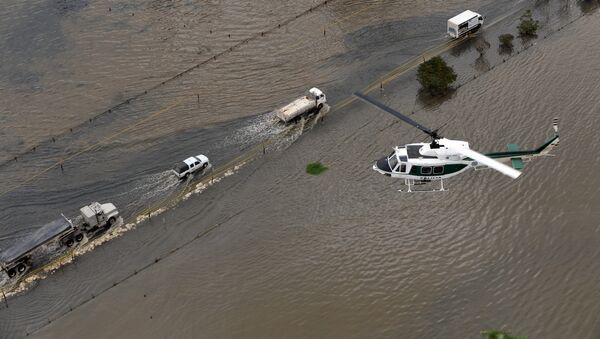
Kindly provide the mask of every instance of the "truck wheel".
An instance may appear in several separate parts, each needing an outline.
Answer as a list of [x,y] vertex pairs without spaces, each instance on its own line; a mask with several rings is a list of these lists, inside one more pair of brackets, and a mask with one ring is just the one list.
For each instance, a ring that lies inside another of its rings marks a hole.
[[72,247],[74,243],[74,242],[73,238],[70,238],[66,240],[65,245],[68,247]]
[[321,103],[320,104],[319,103],[317,107],[320,111],[321,108],[322,110],[323,104]]
[[82,241],[84,236],[83,235],[82,233],[78,233],[75,237],[75,241],[77,242],[81,242]]
[[16,276],[16,272],[15,269],[10,269],[8,272],[9,279],[10,278],[12,278]]
[[112,218],[109,218],[107,222],[107,226],[109,227],[113,226],[116,220],[114,217],[110,217]]
[[28,268],[27,267],[25,264],[21,263],[17,266],[17,271],[20,273],[26,272],[24,271]]

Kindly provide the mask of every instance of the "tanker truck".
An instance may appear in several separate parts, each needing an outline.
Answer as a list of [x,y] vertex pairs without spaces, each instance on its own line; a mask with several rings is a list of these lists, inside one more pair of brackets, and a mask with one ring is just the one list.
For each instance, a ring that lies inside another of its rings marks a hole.
[[111,202],[102,204],[95,202],[80,208],[80,216],[74,222],[63,215],[58,219],[42,226],[35,232],[6,250],[0,253],[0,269],[5,272],[8,277],[9,282],[16,282],[23,277],[34,267],[43,265],[43,258],[39,258],[39,250],[46,245],[53,245],[62,251],[79,246],[99,236],[121,220],[118,210]]
[[288,123],[299,117],[306,116],[317,112],[323,107],[327,100],[325,95],[322,91],[315,87],[314,87],[307,91],[307,94],[280,108],[275,110],[275,115],[284,123]]

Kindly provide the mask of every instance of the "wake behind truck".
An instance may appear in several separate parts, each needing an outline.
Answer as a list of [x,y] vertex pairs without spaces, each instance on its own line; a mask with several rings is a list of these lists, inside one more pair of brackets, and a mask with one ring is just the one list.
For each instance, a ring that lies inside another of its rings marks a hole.
[[324,106],[327,101],[324,93],[316,87],[314,87],[309,90],[307,94],[280,108],[275,110],[275,114],[283,123],[288,123],[297,118],[317,112]]
[[0,253],[0,269],[5,272],[10,281],[17,281],[24,276],[33,266],[39,266],[38,260],[39,250],[46,245],[54,245],[61,250],[65,250],[77,246],[81,245],[95,238],[109,229],[120,220],[119,213],[116,207],[111,203],[106,203],[102,204],[95,202],[80,209],[80,217],[74,222],[64,216],[41,227],[34,233],[10,248]]

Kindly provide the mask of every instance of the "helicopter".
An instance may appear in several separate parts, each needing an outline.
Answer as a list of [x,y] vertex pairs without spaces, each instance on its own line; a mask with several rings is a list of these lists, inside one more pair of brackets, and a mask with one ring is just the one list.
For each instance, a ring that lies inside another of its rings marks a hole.
[[[507,151],[482,154],[471,149],[468,142],[448,139],[440,135],[438,130],[429,129],[405,115],[359,92],[353,93],[358,99],[394,116],[427,134],[431,139],[431,143],[413,143],[395,147],[392,153],[376,161],[373,166],[374,170],[389,177],[404,179],[404,184],[408,187],[407,192],[435,192],[446,191],[443,180],[463,173],[470,168],[477,169],[491,168],[514,179],[519,177],[526,161],[539,156],[549,156],[551,151],[559,144],[558,121],[557,117],[553,119],[553,125],[554,135],[537,148],[526,150],[519,150],[519,146],[515,144],[507,144]],[[425,184],[437,181],[441,182],[438,189],[426,190],[414,189],[414,186]]]

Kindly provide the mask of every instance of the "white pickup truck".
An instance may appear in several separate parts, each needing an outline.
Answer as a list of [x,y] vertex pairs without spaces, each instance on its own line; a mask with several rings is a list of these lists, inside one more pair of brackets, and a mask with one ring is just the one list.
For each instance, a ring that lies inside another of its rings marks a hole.
[[301,116],[305,116],[319,111],[327,101],[324,93],[316,87],[314,87],[309,90],[307,94],[280,108],[275,110],[275,114],[282,122],[287,123]]
[[184,179],[189,175],[195,172],[199,171],[203,171],[210,167],[210,163],[208,158],[204,155],[196,155],[188,158],[179,163],[175,164],[171,172],[175,175],[180,179]]

